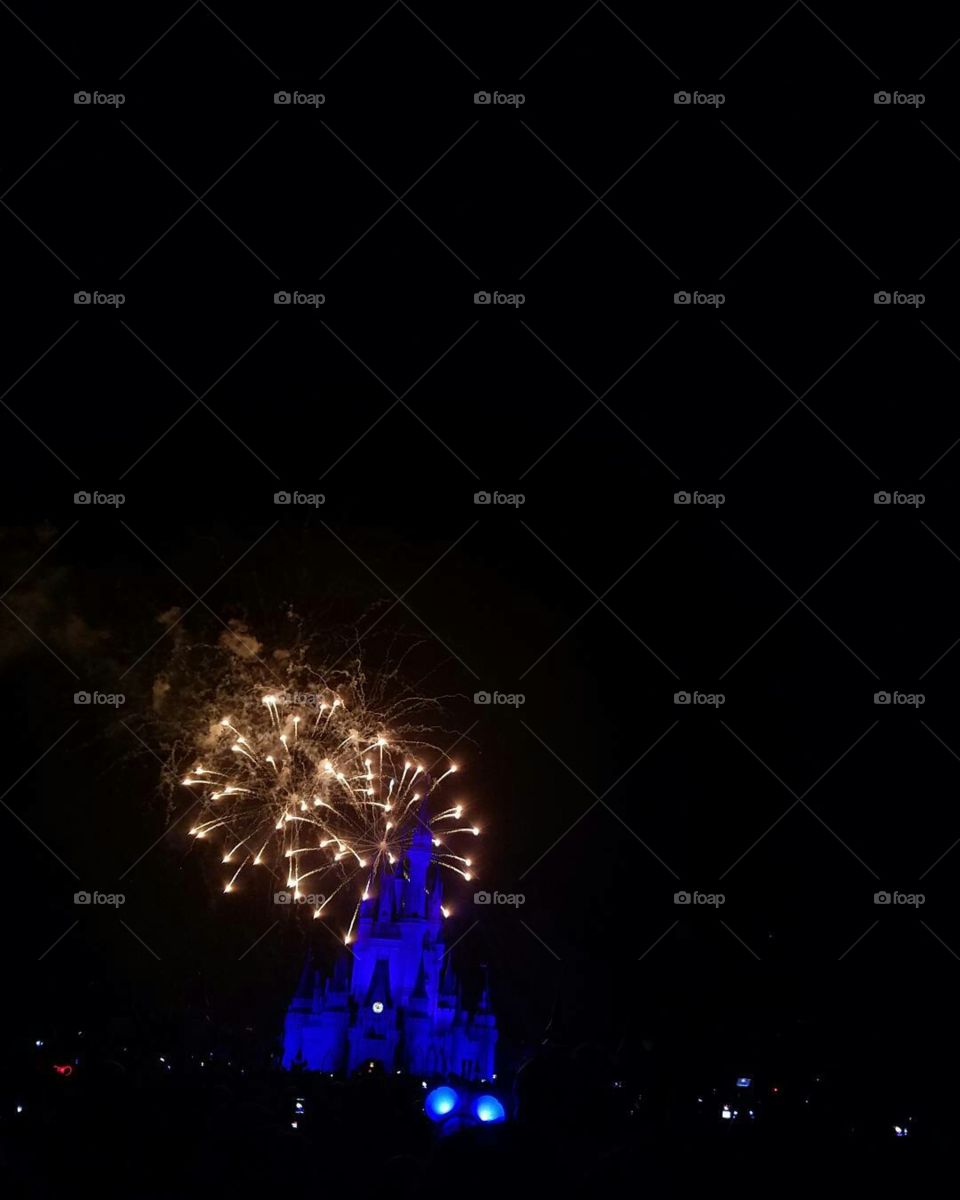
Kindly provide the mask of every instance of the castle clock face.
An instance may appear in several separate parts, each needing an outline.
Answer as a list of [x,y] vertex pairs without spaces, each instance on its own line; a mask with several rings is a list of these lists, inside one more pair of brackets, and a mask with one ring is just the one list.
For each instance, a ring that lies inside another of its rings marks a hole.
[[384,1007],[382,1002],[377,1001],[373,1003],[372,1008],[373,1012],[377,1014],[382,1013]]

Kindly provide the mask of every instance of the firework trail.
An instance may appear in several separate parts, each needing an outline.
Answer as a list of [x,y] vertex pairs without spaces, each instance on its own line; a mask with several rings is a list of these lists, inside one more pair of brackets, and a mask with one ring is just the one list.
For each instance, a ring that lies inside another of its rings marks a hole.
[[202,752],[182,782],[200,802],[200,815],[190,832],[195,838],[221,842],[227,893],[240,889],[246,873],[265,866],[284,881],[295,899],[314,898],[314,918],[334,902],[353,911],[344,939],[349,943],[360,901],[367,896],[384,865],[401,863],[415,831],[428,826],[433,840],[435,863],[471,880],[473,861],[455,851],[461,841],[479,835],[479,828],[465,821],[463,803],[437,804],[437,792],[458,767],[433,747],[412,739],[404,741],[389,719],[393,715],[402,725],[402,711],[379,714],[365,707],[358,688],[350,704],[337,693],[262,692],[234,694],[233,711],[210,724],[201,740]]

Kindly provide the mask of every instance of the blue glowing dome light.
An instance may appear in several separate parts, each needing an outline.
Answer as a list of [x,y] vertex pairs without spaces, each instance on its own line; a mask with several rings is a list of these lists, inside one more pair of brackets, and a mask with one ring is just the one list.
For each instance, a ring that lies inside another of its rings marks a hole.
[[484,1094],[477,1099],[474,1105],[474,1112],[479,1121],[483,1123],[499,1123],[506,1119],[505,1109],[499,1100],[494,1095]]
[[439,1121],[448,1116],[457,1106],[459,1102],[459,1096],[455,1090],[449,1087],[443,1086],[431,1090],[426,1097],[424,1106],[426,1113],[432,1120]]

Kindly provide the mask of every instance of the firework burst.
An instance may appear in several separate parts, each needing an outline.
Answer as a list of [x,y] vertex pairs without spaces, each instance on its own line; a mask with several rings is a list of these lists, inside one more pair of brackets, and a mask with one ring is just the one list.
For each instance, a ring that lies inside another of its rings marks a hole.
[[246,872],[266,867],[291,890],[294,901],[311,896],[316,918],[335,901],[353,911],[344,938],[349,942],[360,903],[385,865],[401,863],[415,832],[427,825],[433,841],[435,863],[470,880],[474,875],[473,862],[456,851],[461,841],[478,836],[480,829],[466,821],[463,803],[436,804],[437,792],[458,767],[427,743],[402,738],[389,718],[400,713],[376,714],[356,698],[351,704],[335,694],[259,692],[237,698],[232,712],[211,724],[201,742],[204,750],[182,782],[198,799],[201,813],[190,832],[195,838],[221,842],[227,894],[240,888]]

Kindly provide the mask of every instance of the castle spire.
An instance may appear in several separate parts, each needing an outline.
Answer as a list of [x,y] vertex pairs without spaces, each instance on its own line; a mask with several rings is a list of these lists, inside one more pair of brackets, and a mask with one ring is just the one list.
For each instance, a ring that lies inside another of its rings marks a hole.
[[415,987],[410,997],[409,1004],[410,1015],[420,1018],[428,1016],[429,1004],[429,998],[427,988],[427,979],[425,961],[423,953],[421,953],[420,963]]

